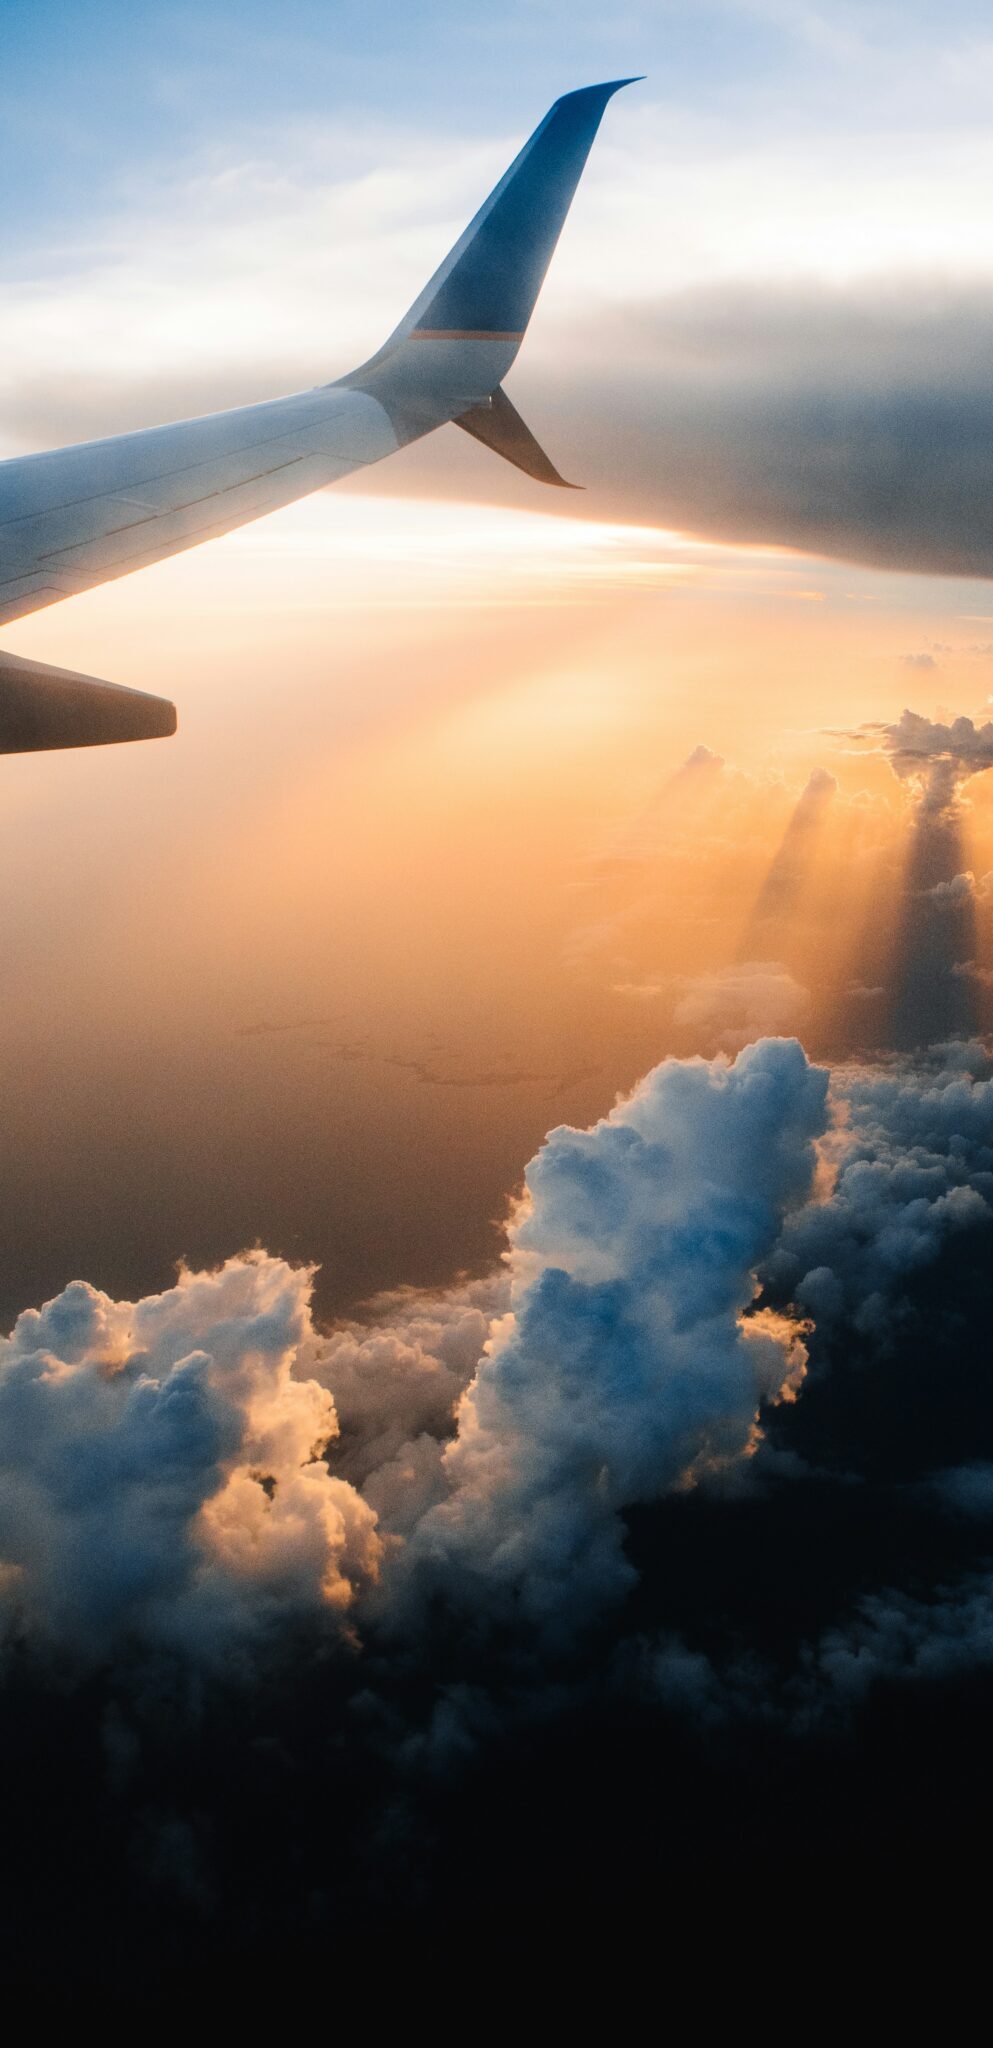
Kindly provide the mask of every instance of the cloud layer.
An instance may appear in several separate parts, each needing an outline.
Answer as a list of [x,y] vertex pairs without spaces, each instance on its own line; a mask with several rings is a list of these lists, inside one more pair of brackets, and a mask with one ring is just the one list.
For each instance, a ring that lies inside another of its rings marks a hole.
[[[0,1720],[13,1783],[7,1818],[12,1928],[41,1925],[43,1901],[76,1899],[72,1940],[96,1954],[108,1899],[135,1955],[147,1958],[167,1927],[178,1954],[219,1930],[235,1952],[411,1915],[412,1897],[450,1929],[510,1880],[526,1902],[577,1880],[599,1904],[621,1848],[649,1886],[660,1884],[660,1841],[683,1875],[733,1847],[743,1800],[758,1815],[762,1856],[824,1862],[837,1829],[872,1853],[866,1803],[884,1801],[886,1842],[906,1845],[905,1758],[920,1789],[914,1827],[945,1841],[966,1702],[988,1683],[992,1456],[984,1278],[993,1208],[993,1081],[984,1047],[960,1042],[915,1059],[817,1068],[794,1040],[764,1040],[731,1059],[665,1061],[590,1130],[555,1129],[530,1164],[498,1272],[435,1294],[400,1291],[329,1333],[312,1322],[309,1272],[255,1251],[137,1303],[115,1302],[79,1281],[39,1312],[25,1311],[0,1349],[0,1598],[6,1633]],[[39,1774],[73,1827],[56,1872],[32,1856]],[[940,1714],[955,1722],[955,1743],[933,1735]]]
[[163,1653],[207,1670],[255,1663],[309,1632],[342,1644],[371,1632],[415,1642],[428,1611],[469,1618],[476,1636],[525,1625],[547,1644],[562,1643],[629,1593],[638,1575],[626,1550],[626,1511],[764,1468],[762,1415],[798,1395],[813,1331],[820,1384],[858,1344],[884,1357],[904,1334],[915,1285],[953,1243],[987,1227],[993,1203],[993,1088],[983,1047],[959,1043],[922,1062],[812,1067],[797,1041],[769,1039],[717,1059],[666,1060],[591,1130],[555,1129],[528,1168],[498,1272],[434,1296],[405,1292],[372,1303],[365,1319],[322,1334],[310,1316],[311,1272],[255,1251],[137,1303],[115,1302],[79,1281],[40,1311],[25,1311],[0,1349],[0,1593],[7,1637],[71,1673]]
[[728,1062],[667,1061],[592,1131],[555,1130],[527,1172],[527,1192],[510,1225],[505,1275],[434,1299],[392,1298],[389,1323],[318,1336],[309,1312],[311,1273],[254,1252],[136,1304],[118,1303],[77,1282],[40,1312],[25,1311],[0,1353],[0,1550],[8,1634],[83,1667],[152,1646],[210,1664],[324,1618],[346,1626],[391,1559],[372,1611],[403,1626],[428,1594],[451,1606],[500,1611],[508,1597],[544,1627],[584,1618],[629,1583],[619,1511],[749,1454],[761,1401],[778,1398],[803,1373],[803,1346],[789,1322],[750,1318],[757,1262],[774,1249],[787,1208],[809,1192],[828,1085],[794,1041],[766,1041]]

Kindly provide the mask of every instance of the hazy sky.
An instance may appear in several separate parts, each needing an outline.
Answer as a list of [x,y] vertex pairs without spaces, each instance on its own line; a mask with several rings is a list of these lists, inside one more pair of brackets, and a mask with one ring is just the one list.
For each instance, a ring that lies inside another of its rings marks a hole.
[[[6,972],[5,1314],[79,1272],[120,1290],[161,1284],[178,1254],[214,1258],[254,1240],[323,1262],[322,1301],[487,1264],[507,1198],[549,1121],[590,1118],[666,1048],[710,1051],[758,1028],[802,1028],[813,1045],[877,1040],[914,796],[880,759],[836,735],[913,707],[982,715],[993,684],[985,455],[993,443],[983,352],[993,337],[985,96],[993,54],[979,7],[629,6],[614,16],[535,0],[503,8],[307,6],[7,8],[3,82],[6,208],[0,442],[11,453],[279,392],[342,372],[379,342],[555,93],[599,76],[649,74],[611,105],[511,385],[516,401],[565,473],[588,487],[564,505],[453,432],[239,535],[8,628],[9,648],[174,696],[181,733],[169,746],[4,762],[0,881]],[[794,805],[819,767],[840,785],[802,841],[809,876],[762,898]],[[720,802],[679,809],[671,780],[697,746],[722,757]],[[981,878],[993,864],[982,783],[961,815],[961,866]],[[979,968],[989,910],[977,892]]]
[[[993,30],[987,5],[626,0],[266,0],[3,0],[0,457],[238,404],[337,378],[379,346],[555,95],[600,79],[648,74],[610,103],[509,389],[575,494],[544,490],[452,427],[282,514],[7,627],[4,649],[174,698],[180,730],[169,742],[0,758],[0,1742],[5,1792],[0,1917],[3,1983],[148,1992],[223,1980],[226,2013],[275,1986],[282,2024],[314,1983],[356,1990],[380,2021],[393,1986],[405,2002],[505,1984],[527,1933],[558,1999],[619,1941],[612,1998],[705,1943],[704,1985],[828,1981],[866,1930],[891,2002],[909,1927],[955,1912],[950,1982],[968,1951],[976,1854],[989,1843],[993,1483],[988,1277],[992,1190],[993,821]],[[909,1905],[890,1944],[884,1912],[903,1884]]]

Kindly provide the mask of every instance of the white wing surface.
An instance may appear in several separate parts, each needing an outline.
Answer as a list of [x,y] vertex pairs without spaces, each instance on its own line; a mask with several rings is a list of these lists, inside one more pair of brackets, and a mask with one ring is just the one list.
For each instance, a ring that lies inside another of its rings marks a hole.
[[0,464],[0,624],[9,621],[226,532],[335,481],[351,471],[395,451],[398,440],[380,403],[361,392],[332,388]]

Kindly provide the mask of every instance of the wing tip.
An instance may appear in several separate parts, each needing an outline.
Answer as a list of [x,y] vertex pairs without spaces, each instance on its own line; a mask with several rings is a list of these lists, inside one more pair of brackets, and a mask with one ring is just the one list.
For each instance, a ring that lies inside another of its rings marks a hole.
[[0,754],[18,754],[173,737],[178,727],[177,709],[171,700],[18,657],[0,654]]
[[626,77],[596,83],[576,89],[559,97],[551,111],[571,100],[575,100],[595,95],[602,98],[604,104],[616,93],[630,85],[645,81],[647,74],[637,74]]

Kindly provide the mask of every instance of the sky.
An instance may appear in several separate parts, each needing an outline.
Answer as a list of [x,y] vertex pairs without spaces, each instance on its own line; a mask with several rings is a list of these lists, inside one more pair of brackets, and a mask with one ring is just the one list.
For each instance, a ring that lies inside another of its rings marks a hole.
[[[341,375],[378,346],[555,95],[599,78],[646,74],[610,105],[508,388],[575,494],[552,494],[448,428],[339,486],[200,549],[6,627],[5,649],[173,698],[175,740],[0,762],[3,1133],[0,1173],[0,1734],[26,1765],[12,1889],[32,1957],[48,1870],[29,1855],[35,1785],[75,1816],[60,1884],[74,1894],[80,1843],[100,1839],[98,1884],[73,1938],[73,1969],[98,1971],[93,1932],[108,1900],[133,1932],[128,1974],[197,1966],[205,1941],[242,1960],[266,1918],[275,1952],[294,1955],[295,1927],[395,1928],[412,1871],[419,1941],[462,1921],[461,1874],[495,1917],[508,1877],[581,1913],[575,1785],[594,1784],[590,1861],[628,1869],[618,1917],[677,1892],[657,1839],[700,1878],[708,1837],[735,1871],[735,1812],[754,1813],[761,1873],[834,1871],[854,1829],[870,1873],[965,1855],[964,1762],[927,1784],[915,1835],[899,1789],[925,1753],[979,1758],[989,1682],[991,1463],[981,1285],[993,1184],[993,634],[989,17],[977,4],[583,4],[184,6],[7,2],[4,15],[0,455],[9,456],[278,395]],[[318,1835],[279,1895],[258,1842],[294,1857],[313,1800]],[[521,1879],[513,1830],[533,1817],[544,1847]],[[55,1761],[72,1712],[82,1730],[74,1784]],[[342,1801],[342,1849],[323,1866],[317,1837]]]

